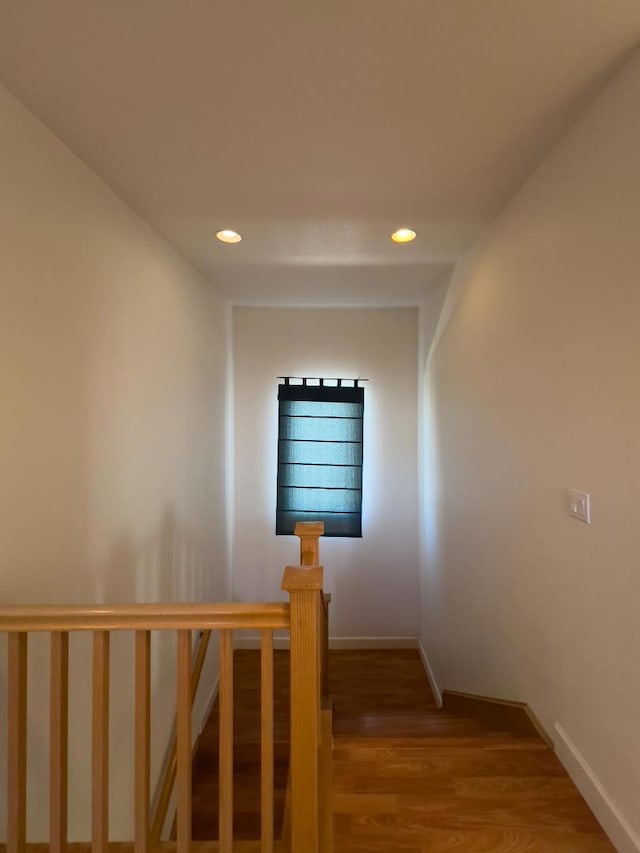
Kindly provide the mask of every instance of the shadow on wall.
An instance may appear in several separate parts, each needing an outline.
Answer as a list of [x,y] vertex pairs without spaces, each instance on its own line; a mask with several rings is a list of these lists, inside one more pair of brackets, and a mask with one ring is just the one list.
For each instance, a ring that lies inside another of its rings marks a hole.
[[[139,547],[128,531],[119,536],[96,577],[96,600],[105,603],[160,602],[205,600],[214,588],[215,567],[207,556],[206,543],[181,526],[173,507],[168,507],[152,535]],[[113,632],[111,638],[110,733],[110,800],[112,840],[131,840],[133,835],[134,669],[134,638],[132,632]],[[70,635],[69,735],[69,838],[75,842],[90,839],[91,640],[85,631]],[[46,842],[48,831],[49,681],[49,635],[31,635],[29,642],[28,747],[28,841]],[[152,734],[151,778],[153,791],[166,758],[167,746],[174,726],[175,706],[175,638],[173,632],[153,632],[152,637]],[[0,735],[0,841],[6,840],[6,762],[7,758],[6,727],[1,725]],[[0,636],[0,718],[7,719],[7,676],[6,635]],[[57,599],[63,603],[66,595],[62,591]],[[78,600],[70,591],[69,599]]]
[[138,546],[132,534],[127,531],[121,533],[114,543],[107,559],[97,574],[95,589],[95,600],[104,603],[156,602],[183,602],[209,600],[214,592],[214,580],[221,569],[211,564],[211,549],[203,539],[181,525],[173,508],[168,507],[156,529]]

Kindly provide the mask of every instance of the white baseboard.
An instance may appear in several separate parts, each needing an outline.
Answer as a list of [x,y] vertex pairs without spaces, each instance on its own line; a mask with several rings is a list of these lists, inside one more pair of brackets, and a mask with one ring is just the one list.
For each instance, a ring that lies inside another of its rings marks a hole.
[[556,722],[554,727],[558,737],[555,743],[556,753],[582,795],[619,853],[638,853],[640,849],[640,836],[636,833],[577,747],[562,726]]
[[217,676],[210,692],[210,694],[200,718],[198,730],[198,735],[201,735],[204,729],[210,715],[213,707],[217,698],[219,687],[219,676]]
[[363,636],[359,637],[330,637],[328,646],[332,649],[416,649],[418,642],[417,638],[409,636],[403,637],[388,637]]
[[436,701],[437,707],[441,709],[443,705],[442,692],[437,682],[425,650],[420,640],[418,646],[419,651],[425,670],[429,682]]
[[[414,649],[418,648],[418,639],[414,637],[387,637],[363,636],[361,637],[330,637],[328,646],[332,649]],[[260,638],[257,634],[253,636],[234,637],[234,649],[258,649],[260,645]],[[289,637],[279,637],[275,636],[274,641],[274,649],[289,649]]]

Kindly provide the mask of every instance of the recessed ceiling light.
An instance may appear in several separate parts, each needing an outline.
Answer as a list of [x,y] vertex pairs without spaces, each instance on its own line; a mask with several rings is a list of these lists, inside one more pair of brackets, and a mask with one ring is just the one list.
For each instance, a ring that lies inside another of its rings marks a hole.
[[242,238],[240,234],[233,230],[229,229],[224,229],[217,232],[216,235],[217,239],[223,242],[228,243],[236,243],[240,242]]
[[414,240],[416,236],[416,232],[410,229],[406,228],[400,228],[391,234],[391,238],[394,242],[399,243],[406,243],[410,242]]

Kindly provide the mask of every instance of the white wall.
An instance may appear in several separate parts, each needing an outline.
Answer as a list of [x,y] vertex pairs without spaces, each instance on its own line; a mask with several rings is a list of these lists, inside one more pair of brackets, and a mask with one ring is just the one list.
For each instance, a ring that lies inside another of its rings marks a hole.
[[277,377],[281,375],[367,378],[365,396],[362,539],[327,538],[321,542],[321,557],[325,567],[328,592],[333,593],[331,631],[332,637],[416,637],[419,629],[419,581],[417,489],[417,309],[282,309],[234,308],[235,477],[235,528],[233,566],[233,596],[240,600],[278,600],[283,566],[299,562],[298,538],[275,535],[277,436]]
[[[0,89],[0,486],[0,603],[218,600],[227,598],[225,491],[225,417],[230,315],[223,299],[4,89]],[[112,838],[131,838],[132,786],[131,760],[132,642],[120,635],[113,640],[112,735]],[[71,838],[89,839],[89,647],[85,640],[73,645],[70,775]],[[48,643],[39,637],[29,646],[34,665],[29,687],[29,788],[33,806],[28,815],[31,840],[45,840],[48,808],[46,682]],[[164,756],[174,708],[173,649],[165,647],[154,657],[153,781]],[[0,725],[0,832],[5,825],[5,724]],[[6,680],[4,646],[0,666],[0,706],[5,720]]]
[[[640,56],[636,56],[563,140],[459,266],[451,287],[454,308],[428,366],[428,440],[432,452],[425,510],[425,562],[423,574],[423,639],[440,687],[529,702],[542,721],[620,850],[640,849],[640,393]],[[590,527],[569,517],[566,504],[567,487],[591,492],[593,521]]]

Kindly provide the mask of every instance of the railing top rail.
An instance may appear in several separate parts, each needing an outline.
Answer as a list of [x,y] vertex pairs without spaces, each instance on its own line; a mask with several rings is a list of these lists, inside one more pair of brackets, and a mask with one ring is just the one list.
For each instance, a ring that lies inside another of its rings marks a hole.
[[263,628],[268,629],[290,628],[289,603],[229,603],[217,604],[187,603],[154,603],[149,604],[97,605],[48,605],[6,606],[0,607],[0,632],[70,631],[125,630],[175,630],[186,629],[199,630]]

